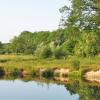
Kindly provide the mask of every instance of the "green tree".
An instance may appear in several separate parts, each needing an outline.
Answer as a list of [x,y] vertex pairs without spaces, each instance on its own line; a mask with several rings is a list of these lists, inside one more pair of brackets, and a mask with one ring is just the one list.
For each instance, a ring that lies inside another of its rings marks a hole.
[[98,35],[94,32],[83,32],[83,34],[82,34],[80,39],[78,43],[76,44],[75,49],[75,54],[81,56],[85,56],[89,57],[90,56],[94,56],[100,52],[100,48],[99,44],[100,46],[100,41]]
[[57,47],[54,52],[54,55],[56,59],[60,59],[65,57],[64,56],[66,55],[66,52],[62,50],[62,48],[61,47]]
[[44,48],[41,54],[42,58],[48,58],[52,56],[52,52],[51,48],[47,46],[47,47]]

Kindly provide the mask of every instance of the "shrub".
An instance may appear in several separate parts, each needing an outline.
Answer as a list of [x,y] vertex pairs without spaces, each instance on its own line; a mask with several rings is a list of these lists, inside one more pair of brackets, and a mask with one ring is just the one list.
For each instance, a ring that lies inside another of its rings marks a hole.
[[47,69],[49,70],[44,71],[42,74],[43,77],[50,78],[54,76],[54,73],[52,69]]
[[99,47],[100,43],[100,40],[97,34],[98,33],[92,32],[83,31],[79,40],[75,46],[74,51],[75,55],[83,57],[93,57],[99,53],[100,51],[100,45]]
[[9,60],[7,59],[0,59],[0,62],[3,63],[7,62]]
[[32,77],[38,77],[39,75],[39,71],[35,69],[33,69],[31,73]]
[[69,73],[68,76],[70,79],[77,79],[81,78],[81,72],[79,71],[73,71]]
[[79,70],[80,66],[80,61],[78,60],[73,60],[71,63],[72,67],[77,70]]
[[65,56],[66,55],[64,51],[63,51],[59,48],[55,50],[54,55],[56,59],[59,59]]
[[0,77],[1,77],[5,75],[5,71],[3,67],[0,67]]
[[12,76],[17,77],[19,74],[19,70],[16,68],[12,70],[11,74]]
[[44,58],[48,58],[52,56],[52,51],[50,47],[45,47],[41,54],[41,57]]
[[4,50],[0,50],[0,54],[5,54],[5,51]]

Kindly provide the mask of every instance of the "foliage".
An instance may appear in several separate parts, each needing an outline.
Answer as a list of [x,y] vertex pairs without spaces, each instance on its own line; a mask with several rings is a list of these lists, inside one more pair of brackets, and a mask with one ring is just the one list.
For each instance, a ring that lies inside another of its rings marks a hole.
[[59,59],[64,57],[65,56],[65,52],[60,48],[56,48],[55,52],[54,50],[54,55],[56,59]]
[[52,69],[47,69],[46,71],[42,73],[42,76],[48,78],[49,78],[53,77],[54,73]]
[[21,32],[21,33],[19,36],[15,37],[8,43],[4,44],[1,42],[0,43],[0,54],[10,54],[8,53],[15,54],[22,54],[27,55],[31,54],[31,55],[39,57],[46,58],[54,57],[58,59],[62,58],[63,59],[69,56],[92,57],[98,55],[100,52],[100,19],[99,21],[100,15],[100,2],[97,0],[70,0],[71,5],[70,6],[66,6],[66,5],[59,10],[61,14],[60,26],[59,29],[56,30],[51,32],[49,31],[32,32],[26,31]]
[[97,55],[100,51],[100,47],[99,44],[100,46],[100,41],[98,35],[94,32],[89,32],[87,33],[82,33],[80,40],[78,42],[75,47],[75,54],[81,56],[86,57],[93,56]]
[[41,56],[43,57],[41,58],[48,58],[52,56],[52,51],[50,47],[45,47],[43,51],[42,52]]
[[79,70],[80,68],[80,61],[78,60],[72,60],[71,63],[71,65],[74,69]]
[[38,77],[39,75],[39,71],[37,69],[33,68],[31,73],[32,75],[32,77]]
[[11,73],[12,76],[17,77],[19,74],[19,70],[16,68],[14,68]]
[[5,75],[5,71],[3,67],[0,67],[0,77],[1,77]]

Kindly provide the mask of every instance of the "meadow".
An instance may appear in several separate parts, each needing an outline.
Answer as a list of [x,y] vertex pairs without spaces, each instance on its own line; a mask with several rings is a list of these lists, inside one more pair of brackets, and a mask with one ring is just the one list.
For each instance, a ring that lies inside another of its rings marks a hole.
[[[91,58],[80,58],[73,56],[66,59],[58,59],[50,58],[46,59],[38,58],[32,55],[0,55],[0,65],[2,68],[3,66],[5,70],[9,70],[10,71],[14,69],[15,68],[21,69],[22,68],[26,70],[30,71],[34,69],[45,68],[45,69],[52,68],[50,69],[55,68],[64,68],[74,70],[76,69],[74,68],[78,66],[80,70],[81,69],[89,69],[98,70],[100,67],[100,57],[98,56]],[[78,60],[79,64],[77,65],[78,64],[74,62],[77,62]]]

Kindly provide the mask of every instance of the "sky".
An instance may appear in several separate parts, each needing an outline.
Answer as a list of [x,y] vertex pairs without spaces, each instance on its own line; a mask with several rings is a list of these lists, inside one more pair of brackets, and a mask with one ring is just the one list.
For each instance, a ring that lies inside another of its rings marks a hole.
[[58,28],[59,22],[61,15],[59,12],[59,8],[60,8],[65,5],[69,5],[69,4],[68,0],[0,0],[0,41],[3,41],[1,42],[6,43],[10,41],[14,36],[18,36],[22,31],[29,31],[33,32],[38,31],[45,31],[49,30],[50,31],[54,30]]

